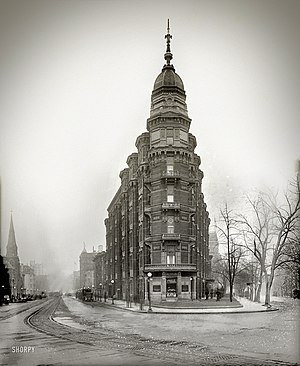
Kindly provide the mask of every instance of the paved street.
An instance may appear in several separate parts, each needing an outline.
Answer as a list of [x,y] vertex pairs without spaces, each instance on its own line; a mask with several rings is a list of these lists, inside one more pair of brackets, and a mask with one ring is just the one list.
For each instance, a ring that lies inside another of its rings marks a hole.
[[28,316],[32,311],[28,310],[11,317],[0,321],[1,338],[0,339],[0,366],[7,366],[64,365],[104,365],[124,365],[129,366],[134,365],[157,366],[171,366],[173,363],[158,359],[154,359],[150,356],[140,355],[130,352],[119,351],[117,347],[111,348],[94,347],[84,342],[76,342],[60,337],[38,332],[24,323],[24,317]]
[[[32,325],[36,324],[44,332],[42,333],[28,326],[28,317],[33,312],[29,310],[0,320],[1,336],[0,349],[2,365],[132,365],[228,365],[281,365],[296,364],[299,360],[298,348],[299,332],[299,301],[290,299],[276,303],[280,310],[274,312],[229,314],[152,314],[127,311],[97,304],[84,304],[70,297],[65,297],[64,302],[60,304],[54,316],[55,323],[47,316],[48,324],[42,317],[33,319]],[[47,310],[47,304],[51,304],[51,300],[34,307],[34,312],[39,308]],[[34,347],[34,351],[26,349],[23,347]],[[62,327],[58,322],[68,325]]]
[[126,334],[137,334],[146,338],[161,339],[173,341],[198,342],[204,345],[212,347],[220,352],[224,352],[233,354],[259,357],[263,360],[271,359],[280,361],[299,362],[299,317],[300,305],[298,300],[288,299],[283,302],[274,303],[280,308],[276,312],[239,314],[177,314],[138,314],[126,311],[112,311],[111,308],[86,305],[70,298],[65,298],[65,303],[73,313],[82,319],[82,323],[97,328],[103,328],[112,330],[117,333]]

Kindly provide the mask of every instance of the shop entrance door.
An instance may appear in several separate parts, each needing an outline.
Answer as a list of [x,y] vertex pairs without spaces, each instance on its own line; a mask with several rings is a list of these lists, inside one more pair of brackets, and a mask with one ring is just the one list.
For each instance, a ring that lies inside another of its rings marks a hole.
[[166,283],[166,295],[169,299],[173,298],[173,299],[177,297],[177,278],[167,278]]

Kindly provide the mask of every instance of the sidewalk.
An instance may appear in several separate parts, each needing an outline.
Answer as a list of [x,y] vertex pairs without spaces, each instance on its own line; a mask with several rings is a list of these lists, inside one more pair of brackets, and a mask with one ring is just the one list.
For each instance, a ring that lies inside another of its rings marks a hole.
[[[266,312],[278,310],[278,308],[271,306],[272,307],[267,307],[260,303],[256,303],[244,298],[236,297],[234,303],[229,303],[229,305],[221,304],[219,305],[214,299],[215,305],[211,301],[208,305],[204,299],[200,301],[194,300],[194,307],[175,307],[171,302],[169,306],[168,304],[158,305],[159,304],[154,304],[151,306],[152,310],[150,313],[155,314],[210,314],[233,313],[247,313]],[[89,303],[84,303],[93,306],[102,306],[113,307],[120,310],[127,311],[145,313],[149,312],[149,305],[143,305],[143,309],[140,308],[140,304],[131,303],[130,307],[126,306],[126,302],[122,300],[115,300],[113,305],[111,299],[107,299],[107,302],[99,302],[97,301]]]

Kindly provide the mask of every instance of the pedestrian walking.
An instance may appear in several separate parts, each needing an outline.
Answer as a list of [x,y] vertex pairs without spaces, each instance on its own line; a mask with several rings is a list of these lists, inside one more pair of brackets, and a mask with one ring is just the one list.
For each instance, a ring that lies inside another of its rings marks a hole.
[[220,301],[221,296],[221,292],[219,288],[217,288],[216,293],[216,298],[217,296],[216,301]]
[[206,300],[210,299],[209,298],[209,289],[207,288],[206,287],[205,292]]

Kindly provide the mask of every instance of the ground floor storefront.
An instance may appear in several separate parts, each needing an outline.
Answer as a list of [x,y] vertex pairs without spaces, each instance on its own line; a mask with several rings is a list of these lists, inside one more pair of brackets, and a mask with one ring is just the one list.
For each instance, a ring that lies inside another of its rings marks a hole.
[[204,296],[205,280],[201,280],[196,272],[153,272],[155,273],[147,272],[144,277],[145,299],[149,300],[149,294],[152,302],[157,303],[166,301],[191,300],[199,299]]

